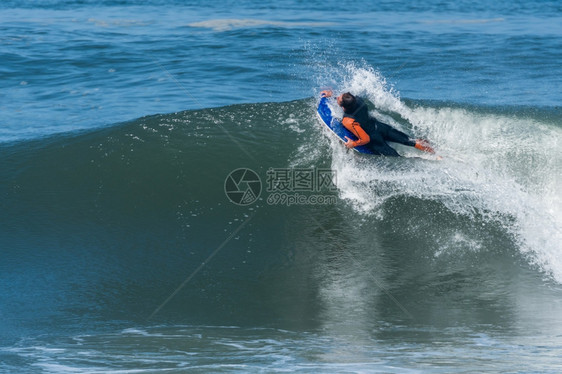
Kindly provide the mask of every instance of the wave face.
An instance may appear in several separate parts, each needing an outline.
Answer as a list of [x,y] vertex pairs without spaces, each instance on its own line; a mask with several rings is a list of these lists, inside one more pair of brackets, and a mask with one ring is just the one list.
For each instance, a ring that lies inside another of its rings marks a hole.
[[[378,104],[372,114],[415,136],[431,139],[444,159],[435,161],[404,147],[399,149],[406,157],[399,159],[356,156],[323,132],[315,119],[315,100],[243,105],[146,117],[110,128],[3,146],[0,163],[2,207],[2,283],[14,285],[4,296],[9,302],[5,313],[35,320],[64,319],[77,313],[95,320],[146,320],[188,276],[250,216],[251,220],[153,317],[157,320],[185,320],[195,323],[221,323],[225,317],[240,324],[258,320],[266,325],[278,319],[290,325],[296,320],[314,325],[333,318],[343,323],[350,317],[343,301],[367,292],[362,319],[368,325],[376,298],[398,320],[417,313],[417,306],[428,293],[437,297],[429,303],[434,307],[457,308],[455,297],[480,299],[484,293],[504,297],[516,287],[528,290],[529,284],[558,284],[562,282],[561,248],[562,208],[561,198],[560,113],[535,109],[483,108],[400,100],[377,73],[368,69],[352,68],[341,90],[351,90]],[[336,176],[335,200],[329,204],[282,206],[270,204],[265,190],[268,170],[284,168],[329,168]],[[246,208],[230,203],[224,191],[226,175],[238,168],[249,168],[259,175],[265,187],[260,200]],[[322,309],[323,302],[340,298],[342,310]],[[501,320],[505,310],[497,304],[487,311]],[[32,298],[38,309],[32,312],[25,308]],[[385,297],[383,290],[390,290],[399,303]],[[23,325],[10,318],[16,332]],[[457,296],[442,296],[443,288]],[[467,311],[464,318],[479,318]]]
[[[253,327],[243,334],[278,336],[280,346],[290,348],[291,332],[275,330],[252,330],[254,326],[321,332],[319,336],[302,337],[312,351],[325,349],[323,334],[369,338],[387,336],[394,326],[425,326],[433,326],[449,337],[458,333],[455,326],[471,326],[468,341],[480,331],[478,326],[495,326],[502,334],[534,328],[548,331],[559,327],[560,306],[538,310],[531,305],[543,305],[560,296],[562,208],[560,195],[562,158],[559,148],[561,112],[537,108],[480,107],[400,99],[379,74],[371,69],[348,66],[339,91],[353,91],[374,103],[372,114],[414,136],[432,140],[443,159],[438,161],[405,147],[397,148],[405,157],[399,159],[363,156],[347,151],[317,124],[314,98],[282,103],[251,104],[150,116],[104,129],[2,145],[0,162],[2,207],[0,243],[4,255],[0,270],[5,341],[16,341],[22,336],[83,334],[134,325],[141,330],[126,330],[106,338],[118,345],[149,335],[141,344],[170,343],[169,333],[192,339],[191,327],[160,334],[150,326],[174,324]],[[274,204],[269,177],[272,170],[328,170],[335,176],[335,189],[323,192],[328,203]],[[234,169],[249,168],[259,176],[262,184],[260,199],[247,206],[233,204],[225,193],[225,179]],[[70,361],[81,344],[48,340],[13,347],[2,354],[17,367],[21,356],[62,364],[59,359],[36,347],[64,345]],[[76,336],[76,340],[94,346],[104,335]],[[223,336],[216,341],[235,346],[239,340]],[[120,347],[109,360],[119,362]],[[342,370],[319,365],[318,370]],[[537,315],[548,323],[536,325]]]

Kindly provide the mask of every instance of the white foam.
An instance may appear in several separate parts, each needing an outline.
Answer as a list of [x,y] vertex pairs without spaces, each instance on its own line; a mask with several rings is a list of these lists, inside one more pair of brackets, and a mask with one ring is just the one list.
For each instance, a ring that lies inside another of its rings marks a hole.
[[[392,196],[402,195],[439,201],[455,214],[497,222],[509,232],[518,245],[520,252],[528,255],[530,260],[557,281],[562,283],[562,155],[560,151],[561,129],[534,119],[513,115],[450,107],[439,108],[423,106],[410,107],[400,100],[399,95],[388,85],[383,76],[372,68],[343,64],[345,72],[339,92],[349,91],[370,100],[378,108],[372,114],[416,137],[428,138],[444,158],[441,162],[425,162],[397,163],[387,158],[367,159],[348,153],[334,140],[332,166],[337,172],[337,181],[341,197],[349,201],[356,211],[363,214],[383,216],[382,204]],[[400,123],[380,112],[393,112],[405,120]],[[414,156],[418,151],[405,146],[399,150]]]
[[242,29],[246,28],[272,26],[284,28],[301,27],[323,27],[333,25],[331,22],[293,22],[275,21],[255,19],[213,19],[204,21],[191,23],[187,25],[196,28],[209,28],[215,31],[220,32],[229,31],[235,29]]

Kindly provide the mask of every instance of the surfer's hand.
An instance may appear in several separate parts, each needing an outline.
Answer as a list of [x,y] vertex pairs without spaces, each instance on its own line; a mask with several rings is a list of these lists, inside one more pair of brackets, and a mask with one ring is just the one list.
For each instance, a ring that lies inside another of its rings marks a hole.
[[421,139],[417,139],[415,142],[415,148],[429,153],[434,154],[435,152],[434,150],[429,144],[426,140]]
[[321,97],[331,97],[332,95],[332,91],[330,90],[325,90],[321,92]]
[[346,142],[345,141],[345,146],[350,149],[355,147],[355,142],[351,139],[349,137],[345,136]]

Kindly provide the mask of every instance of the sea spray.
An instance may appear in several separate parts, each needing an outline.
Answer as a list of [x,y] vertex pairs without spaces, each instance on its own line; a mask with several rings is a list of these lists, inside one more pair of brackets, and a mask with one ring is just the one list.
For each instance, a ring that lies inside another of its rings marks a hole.
[[[369,160],[348,152],[337,141],[332,141],[332,167],[338,171],[341,197],[348,200],[357,212],[384,216],[384,202],[396,195],[440,202],[454,213],[500,225],[509,232],[518,244],[519,250],[543,271],[562,283],[562,264],[559,259],[562,253],[562,206],[559,192],[562,181],[562,155],[559,151],[559,141],[562,137],[562,128],[553,124],[513,113],[494,113],[491,109],[417,103],[406,104],[380,73],[373,69],[346,64],[347,75],[337,90],[365,97],[373,103],[371,114],[416,137],[423,136],[431,141],[443,159],[435,162],[373,158]],[[399,147],[405,156],[424,156],[415,150]],[[332,109],[337,113],[342,111],[332,102]],[[400,121],[394,120],[397,114]]]

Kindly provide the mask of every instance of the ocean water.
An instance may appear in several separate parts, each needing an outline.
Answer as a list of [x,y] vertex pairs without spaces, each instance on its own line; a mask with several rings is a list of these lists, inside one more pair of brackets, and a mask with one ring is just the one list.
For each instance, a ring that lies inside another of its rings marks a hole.
[[[368,2],[349,6],[336,1],[308,2],[113,0],[5,1],[0,6],[0,373],[278,373],[558,373],[562,364],[562,35],[562,3],[555,1],[455,1]],[[318,94],[324,88],[365,96],[374,116],[413,136],[429,139],[442,160],[397,145],[402,158],[363,156],[346,150],[319,125],[315,111]]]

